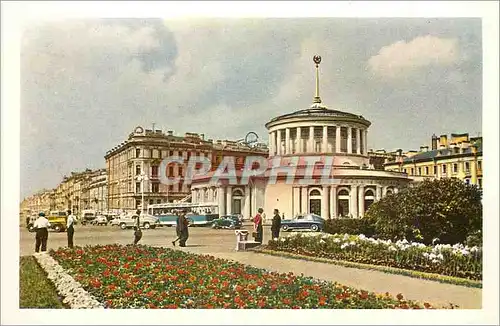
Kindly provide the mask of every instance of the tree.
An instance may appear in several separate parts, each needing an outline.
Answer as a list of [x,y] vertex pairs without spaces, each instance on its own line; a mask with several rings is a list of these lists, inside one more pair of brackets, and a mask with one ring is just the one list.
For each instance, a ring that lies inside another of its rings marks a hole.
[[437,237],[440,243],[447,243],[452,244],[466,241],[467,237],[480,231],[482,227],[482,192],[477,186],[466,184],[459,180],[446,178],[432,181],[427,180],[393,195],[388,196],[370,206],[364,217],[369,219],[374,226],[375,234],[382,238],[395,239],[405,239],[430,244]]

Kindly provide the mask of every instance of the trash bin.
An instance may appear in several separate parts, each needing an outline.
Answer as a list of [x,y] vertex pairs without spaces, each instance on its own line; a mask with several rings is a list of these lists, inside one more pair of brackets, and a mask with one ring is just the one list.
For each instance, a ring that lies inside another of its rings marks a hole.
[[236,238],[236,251],[242,250],[241,249],[240,243],[248,241],[248,237],[249,233],[247,230],[235,230]]

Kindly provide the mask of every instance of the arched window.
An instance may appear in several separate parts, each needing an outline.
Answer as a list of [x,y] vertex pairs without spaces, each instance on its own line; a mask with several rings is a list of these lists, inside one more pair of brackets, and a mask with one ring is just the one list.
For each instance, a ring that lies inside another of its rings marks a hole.
[[315,189],[311,191],[309,195],[312,196],[321,196],[321,194],[319,190],[317,189]]
[[374,193],[373,189],[368,189],[365,191],[364,198],[364,204],[365,212],[369,207],[369,206],[373,204],[375,199]]
[[345,189],[341,189],[338,191],[337,208],[337,213],[339,217],[348,217],[350,213],[349,207],[350,203],[350,199],[349,192],[348,190],[344,188]]
[[395,192],[394,191],[393,188],[388,188],[386,191],[386,196],[391,195]]
[[[309,212],[313,214],[320,215],[321,213],[321,207],[322,203],[321,198],[321,193],[318,189],[314,189],[310,191],[309,196]],[[323,217],[326,218],[328,217]]]
[[233,197],[242,197],[243,195],[242,191],[239,189],[235,189],[233,192]]

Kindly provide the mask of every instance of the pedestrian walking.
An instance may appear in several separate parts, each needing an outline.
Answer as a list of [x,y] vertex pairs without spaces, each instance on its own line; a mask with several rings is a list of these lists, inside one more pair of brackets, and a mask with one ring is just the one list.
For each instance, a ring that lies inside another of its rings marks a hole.
[[134,216],[134,217],[136,220],[134,227],[134,238],[133,245],[137,245],[137,243],[141,240],[143,233],[142,235],[142,231],[140,228],[140,215],[141,211],[139,210],[137,210],[135,215]]
[[178,223],[176,229],[177,234],[179,242],[179,246],[182,247],[186,247],[186,241],[188,240],[189,236],[189,230],[188,232],[189,227],[189,223],[186,217],[186,211],[182,212],[178,218]]
[[[281,226],[281,218],[279,214],[279,210],[278,209],[274,209],[274,215],[272,221],[271,229],[272,237],[273,240],[277,240],[279,237],[280,230]],[[284,212],[283,215],[284,217]]]
[[49,220],[45,217],[45,213],[41,212],[40,214],[39,212],[39,216],[36,221],[35,219],[34,225],[35,231],[36,229],[35,244],[35,252],[40,252],[40,246],[42,252],[45,252],[47,248],[48,233],[48,229],[50,226]]
[[180,211],[177,212],[176,225],[176,234],[177,238],[173,241],[172,242],[173,246],[175,246],[177,241],[179,241],[181,238],[181,231],[183,228],[184,219],[183,218],[183,213]]
[[67,232],[67,236],[68,246],[69,248],[73,248],[73,244],[74,228],[74,224],[76,220],[76,217],[73,215],[71,210],[68,210],[67,213],[68,213],[66,226]]
[[134,240],[133,245],[137,245],[137,243],[141,240],[142,236],[142,232],[140,228],[136,225],[135,227],[134,225]]
[[254,224],[254,235],[255,241],[261,244],[263,240],[263,228],[262,224],[263,222],[262,218],[263,210],[262,208],[259,208],[257,213],[253,220]]

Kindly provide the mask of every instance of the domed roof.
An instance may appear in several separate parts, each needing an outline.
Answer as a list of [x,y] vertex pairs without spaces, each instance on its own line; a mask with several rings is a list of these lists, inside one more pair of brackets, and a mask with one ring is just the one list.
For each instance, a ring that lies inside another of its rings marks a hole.
[[371,123],[362,116],[351,113],[335,110],[328,109],[327,107],[323,106],[319,103],[315,103],[309,108],[300,110],[290,113],[278,116],[272,119],[266,124],[266,128],[270,125],[283,120],[293,119],[294,120],[304,118],[308,120],[311,118],[316,118],[321,119],[328,118],[328,120],[344,120],[355,121],[363,124],[369,126]]

